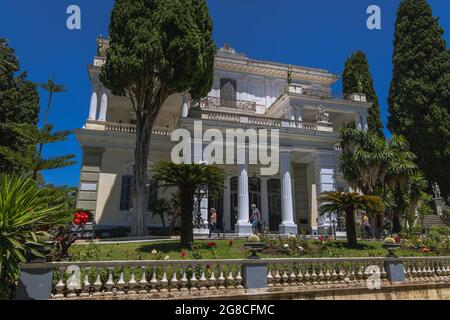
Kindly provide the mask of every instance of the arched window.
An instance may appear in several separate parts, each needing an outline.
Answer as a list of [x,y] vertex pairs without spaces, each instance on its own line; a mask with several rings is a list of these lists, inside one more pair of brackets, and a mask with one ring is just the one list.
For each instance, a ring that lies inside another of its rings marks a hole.
[[225,107],[232,108],[236,107],[236,102],[237,98],[236,87],[237,87],[236,80],[232,79],[225,78],[220,80],[220,93],[221,107]]

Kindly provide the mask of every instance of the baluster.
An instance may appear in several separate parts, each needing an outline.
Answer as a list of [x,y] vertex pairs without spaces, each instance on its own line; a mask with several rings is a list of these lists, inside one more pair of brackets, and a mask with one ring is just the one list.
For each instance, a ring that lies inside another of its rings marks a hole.
[[225,280],[223,270],[223,266],[219,266],[219,273],[220,271],[219,278],[217,280],[218,285],[218,289],[220,290],[224,290],[225,288]]
[[281,278],[277,264],[276,266],[275,264],[276,268],[276,273],[274,278],[275,280],[275,286],[277,287],[282,286],[281,282]]
[[[385,269],[384,263],[382,262],[380,262],[380,271],[381,269],[380,277],[383,282],[387,281],[387,273]],[[408,264],[408,268],[409,270],[409,266]],[[409,271],[408,274],[410,274]]]
[[119,279],[117,283],[116,282],[117,291],[116,295],[125,295],[125,288],[126,284],[124,280],[124,271],[123,267],[121,267]]
[[97,267],[95,270],[97,274],[95,282],[94,281],[93,287],[94,291],[93,296],[100,296],[103,294],[102,287],[103,289],[103,284],[101,278],[101,269],[97,269]]
[[311,279],[313,285],[318,285],[318,276],[316,272],[317,265],[316,267],[316,265],[312,265],[311,268],[312,268]]
[[67,293],[67,297],[73,298],[71,297],[77,297],[77,290],[80,290],[81,288],[81,279],[80,279],[76,276],[77,270],[72,270],[72,273],[66,282]]
[[318,277],[318,282],[319,284],[323,284],[325,280],[325,273],[324,275],[323,270],[324,266],[325,268],[327,267],[319,264],[318,265],[319,270]]
[[160,289],[160,293],[167,293],[168,291],[169,286],[169,282],[167,278],[167,266],[166,266],[164,267],[163,268],[163,276],[160,282],[161,287]]
[[89,297],[90,295],[90,290],[89,273],[90,269],[91,268],[87,267],[84,269],[85,273],[83,287],[83,289],[80,295],[80,297]]
[[158,292],[159,287],[160,289],[160,284],[157,277],[157,269],[154,265],[152,268],[152,275],[151,279],[149,283],[150,290],[149,292],[153,294],[159,293]]
[[303,277],[301,265],[299,265],[298,268],[298,272],[296,276],[297,280],[297,285],[304,285],[303,280],[304,282],[304,277]]
[[240,266],[237,267],[239,268],[235,279],[236,283],[236,288],[239,289],[244,289],[243,284],[242,286],[243,279],[241,275]]
[[331,278],[332,280],[332,276],[329,270],[329,267],[326,267],[325,271],[326,269],[326,271],[324,275],[324,279],[327,284],[331,284],[332,283]]
[[345,268],[342,264],[341,266],[338,266],[339,270],[338,276],[338,280],[340,284],[346,284],[346,281],[343,279],[345,279],[345,275],[344,270],[345,272]]
[[66,287],[66,286],[63,279],[64,279],[65,269],[63,268],[59,268],[59,280],[57,284],[55,285],[56,293],[55,298],[63,298],[64,296],[64,290]]
[[130,279],[127,286],[128,286],[128,294],[137,294],[137,292],[135,290],[136,286],[137,288],[137,283],[135,277],[135,267],[130,267],[131,278]]
[[267,279],[268,287],[273,287],[274,285],[274,279],[272,275],[272,271],[270,270],[270,266],[268,266],[269,271],[268,269]]
[[181,287],[180,291],[183,292],[187,292],[189,291],[187,287],[189,281],[188,281],[186,273],[186,268],[187,267],[183,266],[183,273],[181,281],[180,279]]
[[209,278],[209,282],[210,286],[209,285],[209,290],[215,290],[218,288],[216,287],[217,279],[215,278],[215,274],[213,269],[211,266],[211,274]]
[[142,274],[140,282],[139,280],[139,285],[140,291],[139,289],[139,294],[146,294],[148,293],[147,289],[148,285],[148,282],[146,278],[147,276],[147,267],[143,266],[141,266],[141,272]]
[[289,276],[289,282],[291,286],[296,286],[297,284],[297,278],[295,273],[294,266],[292,266],[292,268],[291,272]]
[[332,270],[333,270],[331,274],[331,283],[338,283],[338,275],[336,271],[336,265],[334,264],[332,264]]
[[307,285],[308,285],[309,280],[310,282],[311,277],[309,273],[308,267],[306,264],[305,267],[306,270],[303,277],[304,281],[304,284]]
[[289,286],[288,279],[289,281],[289,277],[287,273],[288,266],[286,265],[284,265],[283,268],[282,283],[283,286]]
[[195,264],[192,268],[192,276],[190,280],[190,286],[191,284],[190,290],[193,291],[198,291],[197,287],[196,286],[196,285],[198,281],[196,278],[195,271]]
[[203,266],[201,266],[202,270],[201,272],[201,276],[199,280],[200,288],[201,291],[207,290],[207,286],[208,282],[206,278],[205,271]]
[[173,274],[172,278],[170,282],[170,291],[173,292],[179,292],[178,285],[179,282],[177,278],[177,270],[176,266],[172,266],[173,272]]
[[113,273],[112,273],[114,268],[110,267],[108,268],[109,272],[108,279],[106,283],[105,284],[106,291],[105,294],[107,296],[113,295],[113,291],[115,283],[114,284],[113,277]]
[[234,278],[232,270],[232,269],[228,264],[228,269],[229,271],[227,279],[227,284],[226,288],[229,289],[235,289],[234,282]]

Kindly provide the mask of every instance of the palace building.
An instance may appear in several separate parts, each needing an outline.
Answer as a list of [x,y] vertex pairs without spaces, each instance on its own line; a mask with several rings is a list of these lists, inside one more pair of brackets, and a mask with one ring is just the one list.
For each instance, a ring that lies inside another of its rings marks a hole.
[[[216,208],[219,216],[219,228],[242,235],[250,233],[249,217],[250,207],[253,203],[260,209],[266,230],[272,233],[295,234],[304,231],[308,233],[320,233],[336,223],[333,217],[321,217],[318,213],[318,196],[325,191],[348,191],[348,186],[339,172],[338,157],[340,153],[339,129],[346,123],[354,121],[360,130],[367,130],[368,109],[372,106],[364,94],[357,93],[347,96],[335,96],[330,88],[339,78],[326,70],[255,60],[237,52],[227,44],[217,51],[215,62],[214,85],[207,97],[196,103],[192,102],[188,94],[182,93],[170,96],[164,104],[153,129],[149,162],[150,167],[163,160],[170,161],[172,148],[179,143],[171,139],[172,132],[181,127],[193,133],[195,123],[201,120],[203,131],[212,128],[224,131],[228,129],[275,129],[279,131],[279,172],[271,176],[260,176],[260,166],[247,163],[221,165],[226,172],[225,189],[220,197],[202,199],[199,212],[206,221],[209,208]],[[98,51],[93,63],[88,69],[93,91],[91,99],[89,115],[83,128],[75,131],[83,152],[83,156],[79,188],[78,207],[88,209],[95,213],[95,220],[99,228],[129,227],[131,219],[131,186],[133,170],[135,139],[135,116],[128,98],[112,95],[99,81],[100,68],[104,62],[108,39],[98,39]],[[170,198],[172,192],[151,187],[149,192],[148,227],[156,228],[161,227],[161,219],[153,216],[156,198]]]

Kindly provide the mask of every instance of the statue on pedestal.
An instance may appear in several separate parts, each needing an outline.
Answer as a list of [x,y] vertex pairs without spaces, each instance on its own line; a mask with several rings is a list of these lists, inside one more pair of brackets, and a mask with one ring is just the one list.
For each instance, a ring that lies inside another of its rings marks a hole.
[[436,181],[435,183],[434,181],[434,184],[432,184],[433,193],[434,197],[434,199],[441,199],[441,191],[439,186]]

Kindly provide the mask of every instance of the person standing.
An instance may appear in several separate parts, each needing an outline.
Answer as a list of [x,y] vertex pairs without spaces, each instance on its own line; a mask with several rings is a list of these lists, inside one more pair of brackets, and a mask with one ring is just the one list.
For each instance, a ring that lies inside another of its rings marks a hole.
[[218,238],[220,238],[220,233],[217,228],[217,222],[218,218],[217,213],[215,208],[211,208],[210,212],[209,225],[209,238],[211,238],[212,231],[217,232]]
[[371,226],[370,224],[368,215],[365,212],[362,219],[363,223],[363,227],[365,232],[366,237],[374,238],[372,231],[371,230]]
[[251,222],[253,233],[256,234],[257,234],[259,230],[259,225],[261,222],[261,214],[259,210],[254,203],[253,205],[252,203],[251,209],[250,224]]

